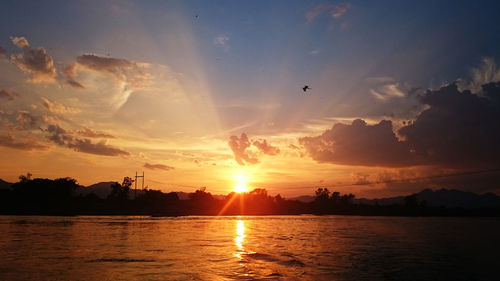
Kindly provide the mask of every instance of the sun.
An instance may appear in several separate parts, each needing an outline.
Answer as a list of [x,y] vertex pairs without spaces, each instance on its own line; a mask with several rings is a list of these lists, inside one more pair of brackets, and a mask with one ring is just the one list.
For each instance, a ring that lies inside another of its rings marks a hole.
[[234,188],[234,190],[236,193],[240,193],[247,192],[248,190],[248,189],[245,183],[237,183]]
[[248,180],[249,178],[247,174],[242,172],[239,172],[239,173],[235,175],[235,181],[236,183],[234,187],[234,192],[239,193],[247,192],[248,190],[248,185],[247,187]]

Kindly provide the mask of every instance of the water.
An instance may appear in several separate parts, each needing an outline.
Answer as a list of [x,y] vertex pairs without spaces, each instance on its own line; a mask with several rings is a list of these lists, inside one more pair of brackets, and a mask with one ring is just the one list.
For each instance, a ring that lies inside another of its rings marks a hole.
[[324,216],[204,217],[153,218],[145,217],[72,217],[0,216],[0,280],[266,280],[499,280],[498,269],[500,262],[500,220],[496,218],[425,218]]

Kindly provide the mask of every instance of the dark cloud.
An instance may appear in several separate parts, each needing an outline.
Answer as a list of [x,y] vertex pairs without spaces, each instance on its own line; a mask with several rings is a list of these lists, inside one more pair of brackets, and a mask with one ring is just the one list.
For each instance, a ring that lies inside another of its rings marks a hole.
[[305,137],[298,140],[304,146],[308,154],[315,160],[320,162],[349,165],[376,166],[402,166],[414,164],[414,158],[409,151],[407,144],[398,140],[392,129],[392,125],[391,121],[384,120],[377,124],[373,125],[368,125],[364,120],[356,119],[349,125],[337,123],[329,130],[325,131],[322,135],[313,137]]
[[160,169],[158,170],[163,170],[167,171],[175,169],[174,167],[169,166],[161,164],[155,164],[145,163],[143,167],[154,170]]
[[76,60],[78,64],[97,71],[106,71],[115,74],[119,74],[125,69],[131,69],[136,67],[136,64],[130,61],[123,59],[114,58],[106,57],[102,57],[90,54],[78,56]]
[[83,85],[76,81],[72,79],[67,79],[65,82],[69,85],[74,88],[80,89],[84,89],[85,87]]
[[16,54],[11,55],[11,61],[16,65],[24,72],[32,76],[31,77],[30,82],[55,82],[57,77],[57,73],[52,57],[47,54],[45,49],[41,47],[40,48],[32,49],[29,44],[25,37],[14,37],[11,38],[12,42],[22,50],[22,53]]
[[17,116],[16,120],[17,120],[19,125],[24,129],[31,129],[38,128],[41,122],[40,117],[31,114],[30,112],[22,110],[19,110]]
[[128,72],[132,71],[138,67],[136,63],[123,59],[106,57],[102,57],[90,54],[87,54],[76,57],[76,63],[79,65],[91,70],[108,73],[113,75],[118,79],[122,80],[126,80]]
[[80,89],[84,89],[85,88],[82,84],[75,80],[76,72],[76,64],[72,64],[72,65],[64,67],[62,70],[62,73],[65,77],[66,78],[65,83],[74,88]]
[[7,51],[7,50],[0,46],[0,57],[2,56],[6,57],[8,52]]
[[465,167],[500,166],[500,83],[490,83],[483,86],[482,94],[473,94],[467,90],[460,92],[455,83],[435,91],[427,91],[421,98],[421,102],[429,107],[419,115],[415,121],[400,129],[399,133],[418,156],[425,159],[426,163],[452,167]]
[[0,98],[5,98],[9,100],[14,100],[18,95],[18,94],[9,90],[5,89],[1,89],[0,92]]
[[71,143],[66,144],[69,148],[73,148],[75,151],[105,156],[127,156],[131,154],[126,151],[107,145],[105,140],[96,143],[92,143],[91,139],[75,139]]
[[101,142],[93,143],[89,138],[82,139],[73,137],[69,132],[62,128],[58,125],[50,124],[45,131],[49,134],[47,137],[50,140],[59,145],[74,149],[75,151],[98,155],[109,156],[126,156],[131,154],[126,151],[107,145],[105,140],[99,141]]
[[352,165],[399,167],[417,165],[429,165],[462,169],[500,167],[500,108],[500,82],[483,85],[481,94],[472,94],[469,90],[459,91],[455,83],[434,91],[428,90],[424,95],[420,96],[420,102],[427,108],[418,115],[414,121],[398,130],[401,140],[397,138],[393,131],[392,123],[386,120],[374,125],[368,125],[362,120],[355,120],[351,125],[337,124],[319,136],[301,138],[300,142],[313,159],[319,162]]
[[48,126],[46,130],[49,134],[48,139],[59,145],[65,146],[66,145],[71,142],[72,142],[73,138],[68,134],[67,135],[67,131],[60,127],[59,125],[52,124]]
[[77,73],[79,69],[85,69],[107,74],[111,75],[119,81],[127,82],[128,85],[141,88],[142,87],[147,87],[151,83],[152,75],[144,71],[148,64],[128,60],[119,58],[103,57],[92,54],[85,54],[77,57],[75,63],[63,69],[63,75],[65,76],[67,84],[75,88],[85,88],[82,84],[76,80]]
[[2,146],[23,150],[36,150],[45,149],[48,147],[42,144],[41,144],[34,140],[24,141],[19,141],[15,139],[12,135],[8,134],[4,135],[0,135],[0,146]]
[[257,141],[253,141],[253,145],[259,149],[262,153],[269,155],[274,155],[279,154],[280,151],[278,147],[275,147],[269,144],[268,144],[266,140],[255,140]]
[[242,133],[240,137],[235,136],[231,136],[229,141],[228,143],[230,147],[233,152],[235,159],[240,165],[244,165],[245,163],[254,164],[258,163],[258,159],[250,157],[246,151],[246,149],[250,147],[251,145],[250,141],[245,133]]

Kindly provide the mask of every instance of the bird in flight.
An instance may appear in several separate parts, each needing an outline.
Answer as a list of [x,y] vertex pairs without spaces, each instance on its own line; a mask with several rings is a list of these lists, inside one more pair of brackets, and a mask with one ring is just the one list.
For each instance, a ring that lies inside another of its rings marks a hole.
[[307,85],[305,85],[302,89],[305,93],[307,90],[311,90],[311,88]]

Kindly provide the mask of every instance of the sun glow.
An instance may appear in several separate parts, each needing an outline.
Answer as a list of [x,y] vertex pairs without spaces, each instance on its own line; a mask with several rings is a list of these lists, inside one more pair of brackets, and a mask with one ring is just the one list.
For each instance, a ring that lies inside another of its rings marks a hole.
[[247,192],[248,190],[248,189],[245,183],[237,183],[234,188],[234,191],[237,193]]
[[248,176],[244,175],[246,174],[239,173],[235,178],[236,182],[236,184],[234,187],[234,192],[239,193],[247,192],[248,190],[247,184],[248,180]]

